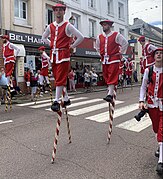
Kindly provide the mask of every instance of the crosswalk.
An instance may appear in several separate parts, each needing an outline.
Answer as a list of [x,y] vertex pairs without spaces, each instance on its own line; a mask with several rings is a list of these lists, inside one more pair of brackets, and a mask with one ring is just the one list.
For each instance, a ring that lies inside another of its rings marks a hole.
[[[91,99],[89,99],[89,97],[82,96],[84,97],[77,97],[71,96],[71,100],[72,104],[68,107],[68,114],[71,116],[78,116],[83,115],[84,119],[94,121],[99,123],[103,123],[109,121],[108,105],[106,102],[99,98]],[[133,118],[132,114],[131,117],[125,121],[120,123],[120,124],[115,125],[115,127],[130,131],[139,132],[140,132],[145,129],[151,125],[151,121],[148,116],[144,116],[140,122],[138,122]],[[119,117],[124,116],[138,109],[138,104],[136,103],[125,106],[125,101],[116,100],[116,108],[114,114],[114,119],[118,118]],[[51,101],[49,100],[41,100],[34,104],[34,102],[30,102],[22,104],[18,104],[15,106],[21,107],[25,106],[34,109],[43,109],[46,111],[51,111]],[[119,107],[119,104],[123,104],[124,103],[123,107]],[[90,115],[91,112],[91,114],[93,113],[95,115]],[[101,111],[103,112],[98,112]]]

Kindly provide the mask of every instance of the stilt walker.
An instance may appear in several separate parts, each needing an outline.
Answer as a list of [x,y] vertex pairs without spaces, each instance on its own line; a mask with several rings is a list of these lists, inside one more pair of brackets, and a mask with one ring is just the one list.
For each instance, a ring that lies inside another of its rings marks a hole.
[[108,87],[107,90],[107,96],[103,99],[109,103],[109,112],[110,120],[108,136],[108,141],[110,141],[110,139],[112,131],[113,117],[115,105],[116,92],[117,84],[118,86],[119,70],[120,62],[122,58],[122,54],[125,54],[126,51],[128,46],[128,42],[127,41],[120,33],[111,31],[111,28],[114,22],[109,20],[102,20],[100,23],[103,29],[103,33],[98,36],[96,42],[96,48],[99,53],[101,56],[102,65],[103,71],[103,76],[106,83]]
[[[11,91],[11,87],[13,87],[12,82],[12,77],[14,69],[16,57],[18,54],[20,50],[19,48],[12,43],[9,42],[9,36],[7,35],[0,35],[0,38],[4,39],[3,40],[3,48],[2,46],[3,51],[3,55],[5,67],[5,74],[8,80],[8,86],[7,95],[6,99],[8,99],[6,102],[5,112],[6,111],[8,110],[8,104],[10,101],[10,109],[12,109]],[[15,49],[16,53],[14,55],[14,51]]]
[[[52,156],[52,164],[54,161],[56,152],[56,148],[58,140],[59,130],[62,117],[62,110],[63,106],[67,111],[66,106],[67,106],[71,104],[67,91],[65,87],[67,83],[67,79],[70,68],[70,59],[71,53],[73,53],[74,48],[75,48],[82,42],[84,38],[83,36],[73,25],[66,21],[64,21],[64,17],[66,9],[66,5],[64,4],[56,4],[56,5],[52,7],[54,12],[55,18],[55,22],[54,22],[47,26],[42,36],[43,41],[47,44],[50,45],[51,51],[50,55],[51,53],[50,59],[52,66],[52,70],[55,80],[56,91],[55,94],[55,99],[54,99],[51,107],[52,111],[57,112],[58,118],[56,131],[54,143],[54,148]],[[67,123],[69,138],[69,142],[71,141],[71,137],[69,127],[68,116],[65,118],[67,119]],[[59,103],[59,99],[61,96],[63,91],[64,95],[61,103]],[[72,37],[76,37],[73,43],[71,43],[72,41]],[[50,35],[50,41],[48,38]],[[67,116],[67,112],[65,110],[66,114]]]

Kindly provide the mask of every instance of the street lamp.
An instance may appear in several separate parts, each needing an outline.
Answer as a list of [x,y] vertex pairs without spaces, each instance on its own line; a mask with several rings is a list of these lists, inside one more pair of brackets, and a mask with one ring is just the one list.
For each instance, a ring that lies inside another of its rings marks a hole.
[[73,25],[75,24],[75,19],[73,15],[69,18],[69,22]]

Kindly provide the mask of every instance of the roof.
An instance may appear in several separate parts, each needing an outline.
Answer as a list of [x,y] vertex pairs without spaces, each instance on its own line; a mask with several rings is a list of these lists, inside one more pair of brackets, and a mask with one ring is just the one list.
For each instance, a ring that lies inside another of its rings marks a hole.
[[162,34],[163,30],[157,27],[151,25],[145,22],[141,19],[135,18],[134,23],[134,24],[129,26],[130,31],[132,31],[140,35],[143,35],[148,38],[151,39],[159,41],[162,41]]

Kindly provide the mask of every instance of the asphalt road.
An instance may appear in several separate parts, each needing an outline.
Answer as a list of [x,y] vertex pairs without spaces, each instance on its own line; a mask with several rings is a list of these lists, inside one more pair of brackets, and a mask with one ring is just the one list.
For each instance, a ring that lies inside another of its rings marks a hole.
[[117,101],[115,113],[115,118],[113,122],[113,132],[111,136],[111,141],[107,145],[107,136],[109,124],[107,114],[108,110],[107,103],[100,99],[106,95],[104,91],[91,93],[85,93],[71,96],[72,102],[72,106],[68,108],[72,140],[72,144],[68,144],[68,137],[65,116],[63,114],[63,119],[61,124],[56,156],[54,164],[50,164],[57,118],[57,114],[49,110],[51,104],[43,100],[34,105],[33,103],[17,104],[13,104],[13,111],[4,112],[4,105],[0,105],[0,179],[158,179],[162,176],[158,176],[155,170],[158,159],[153,155],[158,146],[148,117],[145,117],[141,122],[137,122],[132,117],[140,111],[134,106],[138,103],[139,86],[132,89],[125,89],[124,93],[118,90],[117,95]]

